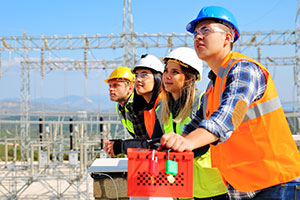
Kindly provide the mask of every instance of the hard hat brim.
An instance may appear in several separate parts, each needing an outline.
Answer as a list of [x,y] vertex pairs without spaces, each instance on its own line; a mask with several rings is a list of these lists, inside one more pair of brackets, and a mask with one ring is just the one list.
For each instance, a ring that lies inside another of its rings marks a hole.
[[193,34],[195,29],[195,24],[200,22],[201,19],[195,19],[193,20],[187,24],[186,29],[187,31]]
[[105,79],[104,82],[109,83],[110,80],[121,80],[119,81],[123,80],[126,80],[133,83],[134,81],[127,78],[126,78],[112,77],[111,78]]

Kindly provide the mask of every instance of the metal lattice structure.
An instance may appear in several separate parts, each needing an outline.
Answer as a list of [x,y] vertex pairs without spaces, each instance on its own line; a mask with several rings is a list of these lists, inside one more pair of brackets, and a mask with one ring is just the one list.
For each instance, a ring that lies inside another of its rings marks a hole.
[[297,1],[297,10],[296,17],[295,37],[295,59],[296,61],[294,67],[294,80],[295,84],[297,87],[297,94],[298,110],[300,107],[299,103],[300,101],[300,59],[300,46],[299,42],[300,38],[300,18],[300,1],[298,0]]
[[136,62],[135,41],[135,36],[133,24],[133,19],[131,9],[131,1],[125,0],[124,0],[123,15],[123,29],[122,34],[123,34],[122,38],[123,48],[123,65],[128,66],[134,66],[135,62]]
[[[29,169],[33,172],[27,177],[22,176],[22,172],[13,164],[6,174],[9,178],[13,189],[5,189],[11,194],[5,195],[9,199],[16,199],[31,185],[35,182],[40,181],[45,187],[52,191],[54,198],[63,198],[67,190],[61,191],[52,187],[47,181],[61,178],[67,182],[67,188],[77,188],[77,198],[89,199],[88,190],[82,190],[81,186],[86,183],[88,175],[86,171],[88,163],[89,155],[93,155],[92,148],[97,145],[94,141],[100,139],[92,137],[84,137],[77,140],[82,150],[75,151],[80,154],[82,159],[88,159],[80,161],[80,165],[67,165],[70,169],[74,170],[74,173],[64,175],[60,167],[65,165],[62,160],[63,153],[59,154],[60,159],[51,161],[41,170],[35,171],[40,168],[32,162],[31,158],[32,148],[37,148],[41,149],[45,145],[52,145],[51,151],[63,151],[62,146],[69,142],[64,139],[63,135],[57,138],[53,137],[47,144],[41,144],[32,142],[29,132],[29,127],[39,122],[30,121],[30,71],[40,71],[43,79],[45,75],[45,71],[53,70],[57,71],[78,70],[83,71],[86,79],[91,70],[102,69],[113,69],[119,65],[133,66],[138,58],[136,53],[137,49],[147,50],[160,48],[169,50],[175,48],[184,46],[189,47],[193,47],[193,37],[188,33],[148,33],[138,34],[134,32],[131,8],[131,0],[124,0],[123,15],[123,26],[122,33],[114,34],[107,34],[85,35],[74,36],[70,35],[64,36],[28,36],[25,34],[21,36],[0,37],[0,55],[4,52],[14,52],[19,54],[22,58],[20,64],[21,74],[20,90],[21,98],[20,123],[20,138],[17,140],[20,142],[23,166],[25,170]],[[297,109],[299,112],[300,106],[300,54],[300,28],[299,24],[300,0],[298,0],[296,23],[295,30],[267,31],[242,32],[239,41],[235,44],[235,48],[241,51],[248,48],[253,48],[258,50],[257,59],[265,66],[294,66],[294,80],[297,90]],[[266,46],[287,46],[295,49],[295,56],[277,56],[267,55],[261,56],[261,48]],[[110,50],[117,49],[122,52],[122,58],[111,60],[92,60],[88,58],[88,52],[100,50]],[[83,59],[50,58],[46,53],[53,52],[61,52],[64,51],[79,51]],[[69,123],[60,121],[56,122],[44,121],[43,124],[55,127]],[[84,127],[88,124],[96,124],[99,122],[92,122],[82,121],[78,123],[84,135]],[[38,53],[40,55],[38,59],[31,59],[30,52]],[[0,190],[6,179],[0,176]],[[18,187],[17,180],[22,180],[24,184]],[[10,121],[2,122],[3,123],[15,123]],[[111,124],[117,122],[110,119]],[[4,169],[9,169],[7,164]],[[75,152],[63,152],[69,154]],[[0,77],[2,68],[0,66]],[[17,174],[14,179],[13,174]]]

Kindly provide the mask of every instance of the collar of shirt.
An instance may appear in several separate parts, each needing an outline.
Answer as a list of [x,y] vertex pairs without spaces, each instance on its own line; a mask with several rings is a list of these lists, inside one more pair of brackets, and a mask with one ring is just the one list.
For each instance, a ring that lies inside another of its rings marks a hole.
[[118,109],[122,112],[126,111],[125,110],[125,106],[128,106],[129,103],[132,103],[132,101],[130,101],[131,97],[132,99],[134,94],[132,93],[128,98],[124,104],[124,106],[120,106],[122,105],[118,104]]
[[216,77],[216,76],[212,70],[208,73],[208,78],[213,81],[215,81]]

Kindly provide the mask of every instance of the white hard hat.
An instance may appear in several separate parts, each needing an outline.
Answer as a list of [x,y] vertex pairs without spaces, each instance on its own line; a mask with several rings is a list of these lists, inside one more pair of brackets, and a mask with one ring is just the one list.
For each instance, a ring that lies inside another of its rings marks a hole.
[[146,54],[147,55],[142,55],[140,60],[139,60],[135,66],[132,70],[133,72],[137,69],[135,68],[144,67],[149,68],[155,70],[155,71],[163,73],[164,69],[164,66],[162,62],[156,57],[152,55]]
[[199,76],[197,76],[197,81],[201,80],[202,76],[202,72],[203,64],[201,58],[200,60],[195,51],[196,50],[186,47],[179,47],[172,51],[167,56],[162,58],[162,59],[165,63],[168,59],[174,59],[183,63],[183,67],[185,65],[187,65],[194,69],[198,72]]

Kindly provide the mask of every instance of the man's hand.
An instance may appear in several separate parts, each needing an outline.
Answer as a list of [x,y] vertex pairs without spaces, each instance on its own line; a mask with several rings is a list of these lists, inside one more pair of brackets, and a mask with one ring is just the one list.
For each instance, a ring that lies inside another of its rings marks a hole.
[[108,155],[114,158],[115,157],[117,156],[114,154],[113,147],[114,143],[115,142],[111,141],[107,140],[109,141],[104,141],[104,146],[105,144],[104,149]]
[[182,136],[173,132],[168,133],[163,135],[160,141],[161,146],[157,150],[161,150],[164,148],[168,148],[177,151],[181,152],[186,151],[191,151],[195,149],[212,143],[218,140],[219,138],[217,137],[212,133],[203,128],[200,128],[196,129],[190,133]]
[[192,150],[188,140],[182,136],[173,132],[169,132],[171,133],[164,134],[161,138],[160,142],[161,146],[157,149],[160,150],[162,150],[164,147],[170,149],[174,150],[175,151],[181,152],[186,151],[190,151]]

